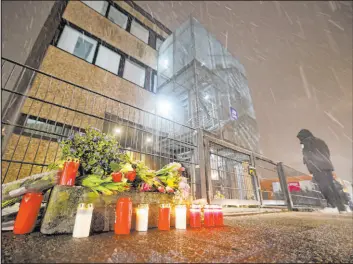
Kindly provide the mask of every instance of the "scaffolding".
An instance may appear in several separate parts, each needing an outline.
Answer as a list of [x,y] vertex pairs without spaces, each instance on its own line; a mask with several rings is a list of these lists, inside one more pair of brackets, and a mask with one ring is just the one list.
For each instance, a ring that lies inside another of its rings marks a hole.
[[159,49],[158,70],[158,96],[172,105],[166,115],[174,120],[195,128],[200,128],[211,133],[217,137],[228,141],[245,148],[258,152],[259,135],[253,106],[244,68],[196,19],[191,17],[166,39]]

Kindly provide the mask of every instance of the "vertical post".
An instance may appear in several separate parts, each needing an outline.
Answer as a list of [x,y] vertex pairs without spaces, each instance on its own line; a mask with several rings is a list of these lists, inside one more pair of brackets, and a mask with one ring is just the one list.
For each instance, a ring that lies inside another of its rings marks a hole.
[[256,164],[255,157],[254,153],[251,153],[251,162],[254,169],[254,175],[252,175],[253,179],[254,186],[256,189],[257,196],[258,198],[259,203],[260,201],[260,206],[263,206],[263,199],[261,189],[261,185],[260,180],[257,173],[256,168]]
[[200,129],[197,130],[198,140],[198,149],[199,163],[200,183],[201,194],[201,198],[207,198],[207,190],[206,183],[207,185],[206,170],[205,150],[203,131]]
[[284,173],[283,164],[284,163],[280,162],[278,163],[277,164],[277,171],[279,178],[281,186],[282,191],[283,191],[288,208],[291,212],[293,209],[293,205],[290,193],[288,187],[286,177]]

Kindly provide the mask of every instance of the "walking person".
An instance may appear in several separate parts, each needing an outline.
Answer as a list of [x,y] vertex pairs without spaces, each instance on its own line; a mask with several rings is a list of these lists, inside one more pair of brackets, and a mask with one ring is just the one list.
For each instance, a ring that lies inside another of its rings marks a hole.
[[314,180],[318,183],[319,188],[327,201],[332,207],[337,207],[340,212],[347,211],[342,201],[338,191],[334,184],[333,172],[334,168],[332,163],[330,159],[330,152],[328,147],[324,141],[320,139],[315,137],[308,129],[303,129],[298,133],[297,137],[300,141],[302,147],[303,157],[303,162],[307,167],[309,171],[313,176]]

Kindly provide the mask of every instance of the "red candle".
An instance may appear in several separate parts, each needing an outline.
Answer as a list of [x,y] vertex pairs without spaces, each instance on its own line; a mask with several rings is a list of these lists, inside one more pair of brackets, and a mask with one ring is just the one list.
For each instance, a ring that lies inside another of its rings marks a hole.
[[135,180],[136,176],[136,172],[134,169],[133,171],[129,171],[126,173],[126,177],[129,181],[133,182]]
[[112,173],[112,176],[113,182],[121,182],[122,178],[122,173],[120,172],[116,172]]
[[34,229],[37,218],[41,205],[42,199],[43,201],[43,197],[42,193],[26,193],[23,197],[21,202],[17,216],[14,224],[14,228],[13,230],[14,234],[23,234],[30,233]]
[[75,160],[68,159],[64,164],[64,167],[61,175],[60,182],[59,184],[62,185],[72,186],[75,184],[76,176],[79,166],[79,160],[75,159]]
[[166,231],[170,230],[170,208],[169,204],[161,204],[159,210],[158,225],[158,229],[161,230],[166,230]]
[[132,211],[132,202],[130,198],[126,197],[122,197],[121,199],[120,197],[117,203],[116,208],[115,230],[115,234],[130,234],[131,225]]
[[205,205],[204,210],[204,226],[207,227],[213,227],[214,225],[214,217],[213,210],[210,205]]
[[201,226],[201,210],[200,206],[196,205],[192,205],[192,207],[190,209],[190,227],[195,228],[200,228]]
[[223,215],[222,206],[215,206],[214,213],[215,226],[221,226],[225,225],[223,223]]

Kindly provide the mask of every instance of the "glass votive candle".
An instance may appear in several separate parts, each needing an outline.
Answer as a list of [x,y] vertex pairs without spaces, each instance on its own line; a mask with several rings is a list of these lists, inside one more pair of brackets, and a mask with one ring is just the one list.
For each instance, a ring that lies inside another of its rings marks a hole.
[[190,227],[195,228],[200,228],[201,226],[201,207],[198,205],[192,205],[192,207],[190,209],[190,217],[189,221],[190,223]]
[[205,205],[204,208],[204,226],[207,227],[214,227],[214,218],[213,209],[211,205]]
[[168,204],[161,204],[159,208],[158,226],[158,229],[161,230],[166,230],[166,231],[170,230],[170,205]]
[[214,209],[214,218],[215,226],[221,226],[225,225],[223,223],[223,215],[222,206],[220,205],[216,205]]
[[148,229],[148,220],[149,208],[148,204],[139,204],[137,208],[136,209],[136,225],[135,227],[136,231],[147,231]]
[[175,228],[178,229],[186,229],[186,205],[176,205],[175,208]]

